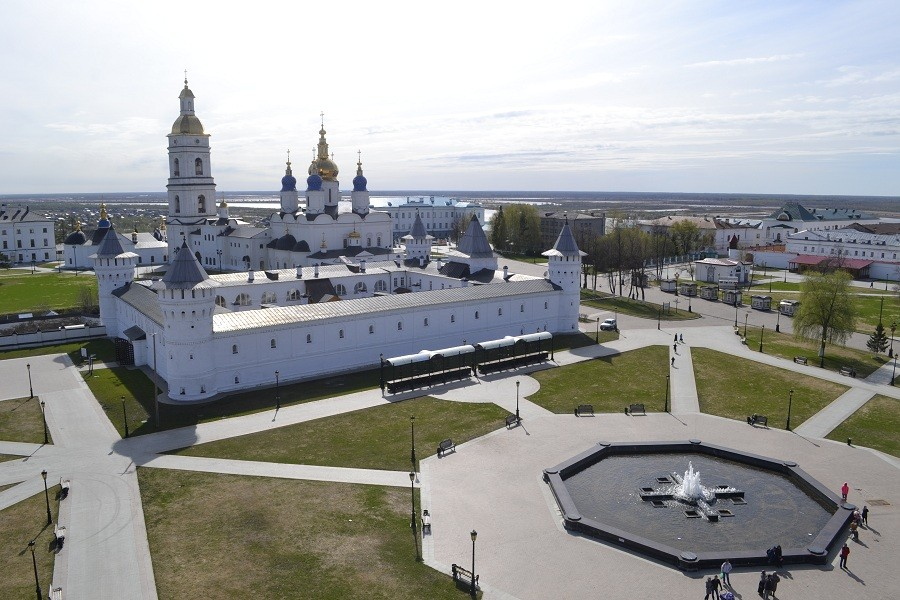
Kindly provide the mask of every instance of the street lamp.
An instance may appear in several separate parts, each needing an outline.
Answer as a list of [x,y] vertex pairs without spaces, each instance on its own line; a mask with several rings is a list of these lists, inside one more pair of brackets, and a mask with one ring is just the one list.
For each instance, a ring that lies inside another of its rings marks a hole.
[[475,543],[477,536],[477,531],[473,529],[470,534],[472,542],[472,572],[471,581],[470,594],[473,598],[477,596],[476,587],[475,578],[476,580],[475,571]]
[[221,259],[223,252],[221,249],[217,249],[216,254],[217,252],[218,259],[218,263],[219,271],[223,270],[222,269],[221,264]]
[[155,332],[151,334],[153,342],[153,370],[154,396],[155,420],[156,428],[160,429],[160,422],[159,399],[158,401],[159,393],[157,382],[158,370],[157,366],[156,343],[156,334]]
[[129,431],[125,401],[125,397],[121,396],[120,400],[122,405],[124,425],[125,434],[125,438],[129,438]]
[[30,363],[27,363],[26,365],[28,376],[29,384],[30,398],[34,398],[32,382],[30,371]]
[[792,402],[792,397],[794,392],[791,388],[789,395],[789,402],[787,418],[786,425],[786,430],[791,431],[790,421]]
[[45,468],[41,473],[43,479],[45,490],[45,494],[47,514],[47,525],[52,524],[52,517],[50,507],[49,498],[49,494],[47,486],[47,472]]
[[31,262],[32,264],[32,274],[36,273],[35,272],[35,266],[36,262],[33,258]]
[[520,381],[516,380],[516,419],[517,425],[521,421],[520,417],[519,408],[519,395]]
[[894,364],[892,373],[891,384],[893,386],[895,385],[894,380],[895,382],[897,363],[897,355],[895,355],[894,358]]
[[745,314],[745,319],[744,336],[745,340],[747,337],[747,325],[749,314],[749,312]]
[[29,548],[31,551],[33,563],[35,583],[36,589],[36,596],[37,600],[43,600],[43,596],[38,577],[38,573],[36,564],[35,553],[35,540],[31,540],[28,544]]
[[658,330],[661,330],[661,309],[662,311],[661,307],[658,311]]
[[892,322],[890,327],[891,335],[891,340],[889,352],[889,358],[894,356],[893,355],[893,347],[894,335],[896,327],[896,322]]
[[780,332],[780,317],[781,313],[780,306],[777,310],[776,326],[775,330],[777,333]]
[[666,376],[666,387],[665,398],[664,411],[669,413],[669,406],[670,384],[670,376],[668,373]]
[[42,414],[43,425],[44,431],[44,445],[49,444],[47,424],[46,420],[45,409],[45,402],[42,400],[40,403]]
[[276,411],[280,409],[280,401],[279,378],[279,372],[277,369],[275,372],[276,384],[275,389]]
[[415,441],[414,432],[414,425],[415,415],[410,416],[411,432],[411,463],[414,472],[416,469]]
[[738,304],[737,295],[735,295],[735,300],[734,304],[735,308],[735,316],[734,327],[737,328],[738,326]]
[[596,324],[596,328],[595,341],[598,345],[599,343],[599,333],[600,319],[600,315],[598,315],[597,317]]
[[762,353],[763,351],[763,339],[765,327],[763,323],[760,334],[759,352]]

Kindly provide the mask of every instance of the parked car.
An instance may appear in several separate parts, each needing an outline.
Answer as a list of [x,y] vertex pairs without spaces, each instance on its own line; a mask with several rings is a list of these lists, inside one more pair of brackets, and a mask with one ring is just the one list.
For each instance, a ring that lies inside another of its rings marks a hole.
[[603,321],[600,325],[600,329],[606,331],[617,331],[617,320],[614,318],[610,318]]

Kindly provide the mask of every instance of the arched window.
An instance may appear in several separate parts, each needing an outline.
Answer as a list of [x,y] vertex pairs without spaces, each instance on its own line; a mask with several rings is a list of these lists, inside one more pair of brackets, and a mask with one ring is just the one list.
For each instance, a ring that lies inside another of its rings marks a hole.
[[382,240],[380,236],[378,237],[377,238],[377,246],[380,247],[382,246]]
[[174,199],[175,205],[175,213],[180,213],[180,198],[177,194]]
[[386,292],[388,287],[386,282],[382,280],[378,280],[375,284],[374,290],[376,293],[381,292]]
[[429,320],[426,316],[426,318],[424,318],[424,326],[427,327],[429,326]]
[[311,334],[307,334],[306,339],[306,343],[308,343],[308,344],[312,342],[312,338]]
[[234,354],[238,354],[238,347],[237,345],[233,345],[232,348],[232,353]]
[[397,329],[398,331],[403,329],[402,324],[402,322],[398,322],[397,325]]
[[345,330],[341,329],[339,331],[339,338],[342,339],[344,338],[344,331]]
[[338,284],[336,285],[335,286],[335,294],[340,297],[348,295],[347,294],[346,289],[344,285],[342,284]]
[[277,295],[273,292],[264,292],[262,296],[261,302],[264,304],[272,304],[277,303]]
[[498,316],[502,316],[503,312],[502,307],[498,308]]
[[180,177],[180,168],[179,159],[175,157],[173,164],[173,176],[176,177]]
[[197,158],[195,161],[195,175],[200,176],[204,175],[203,174],[203,163],[201,159]]
[[293,289],[288,292],[286,298],[287,301],[295,301],[300,300],[301,295],[298,289]]
[[369,334],[374,334],[374,325],[370,325],[369,328]]
[[237,376],[234,377],[234,382],[235,384],[239,384],[239,377]]
[[270,348],[275,349],[277,346],[276,341],[275,339],[271,339],[270,342]]
[[521,304],[520,307],[520,313],[524,313],[524,304]]
[[364,282],[360,282],[355,285],[354,292],[354,294],[363,294],[367,292],[367,287]]
[[548,309],[548,302],[544,302],[544,308],[545,310]]
[[221,296],[216,296],[215,303],[216,305],[224,308],[226,305],[226,300]]
[[455,315],[451,315],[450,323],[451,321],[451,323],[455,323]]
[[240,293],[236,298],[234,304],[240,306],[249,306],[251,303],[250,296],[245,293]]
[[202,213],[206,212],[205,205],[205,196],[203,195],[199,195],[198,198],[198,211]]

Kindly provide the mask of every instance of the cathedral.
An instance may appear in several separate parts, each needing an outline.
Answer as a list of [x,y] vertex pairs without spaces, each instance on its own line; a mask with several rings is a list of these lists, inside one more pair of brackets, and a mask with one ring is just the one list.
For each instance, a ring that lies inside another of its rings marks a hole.
[[[181,112],[169,135],[169,214],[166,220],[169,266],[163,278],[145,282],[134,278],[140,255],[124,246],[111,224],[91,257],[99,286],[100,317],[108,336],[115,339],[120,363],[149,366],[166,383],[164,392],[172,402],[206,402],[236,391],[271,385],[275,380],[296,381],[379,366],[379,359],[539,332],[577,333],[582,255],[567,223],[547,255],[549,268],[544,278],[528,276],[501,269],[476,216],[455,248],[441,256],[432,256],[431,237],[417,214],[403,251],[391,251],[391,217],[369,209],[367,183],[358,160],[350,212],[339,212],[338,169],[328,154],[324,128],[307,178],[306,205],[302,210],[289,160],[282,183],[280,211],[270,217],[270,228],[257,230],[230,216],[224,202],[211,214],[215,189],[210,166],[209,138],[194,113],[193,96],[186,82],[180,96]],[[222,274],[210,275],[205,268],[221,264]]]

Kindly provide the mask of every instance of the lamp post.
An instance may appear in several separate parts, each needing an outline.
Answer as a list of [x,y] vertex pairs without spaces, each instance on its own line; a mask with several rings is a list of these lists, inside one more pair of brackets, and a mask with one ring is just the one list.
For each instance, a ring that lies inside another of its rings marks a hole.
[[666,376],[666,387],[664,403],[664,411],[669,413],[669,406],[670,384],[670,376],[668,373]]
[[47,472],[45,468],[41,473],[44,484],[45,490],[45,494],[47,514],[47,525],[52,524],[52,517],[50,508],[48,487],[47,486]]
[[470,594],[473,598],[476,597],[475,568],[475,543],[477,536],[477,531],[473,529],[470,534],[472,542],[472,574],[471,581]]
[[32,264],[32,274],[35,274],[35,266],[36,262],[33,258],[31,262]]
[[418,538],[416,520],[416,516],[414,488],[414,483],[416,475],[415,472],[410,472],[409,475],[411,486],[411,528],[414,540],[417,561],[421,561],[421,556],[419,550]]
[[896,326],[896,322],[892,322],[890,327],[891,335],[891,339],[889,353],[889,358],[894,356],[893,349],[893,345],[894,337]]
[[216,251],[218,258],[218,266],[220,272],[222,270],[221,265],[221,259],[223,252],[221,249],[217,249]]
[[410,457],[413,470],[414,472],[416,469],[416,461],[415,446],[414,425],[415,415],[410,416],[411,432],[411,453]]
[[29,384],[30,398],[34,398],[32,382],[30,371],[30,363],[27,363],[26,365],[28,376]]
[[790,421],[792,402],[792,397],[794,392],[792,388],[789,393],[789,401],[787,418],[786,425],[786,430],[791,431]]
[[517,424],[521,421],[520,417],[519,408],[519,395],[520,381],[516,380],[516,420]]
[[776,326],[775,330],[776,332],[780,332],[780,317],[781,313],[780,306],[777,310]]
[[735,316],[734,327],[737,328],[738,326],[738,302],[737,295],[735,295],[735,300],[734,304],[735,308]]
[[156,429],[160,428],[160,422],[159,399],[158,401],[159,393],[157,383],[158,370],[157,369],[156,346],[156,334],[155,332],[151,334],[153,342],[153,369],[154,397],[155,419]]
[[35,551],[35,541],[31,540],[28,544],[29,548],[31,551],[33,564],[35,583],[36,596],[37,600],[43,600],[42,592],[38,577],[38,573],[36,564]]
[[892,373],[891,384],[893,386],[895,385],[894,381],[896,376],[897,360],[897,355],[895,355],[894,358],[894,364]]
[[600,319],[600,315],[598,315],[597,317],[596,324],[596,328],[595,341],[598,345],[599,343],[599,333]]
[[661,307],[658,311],[658,330],[661,330],[661,311],[662,311]]
[[820,368],[824,368],[824,361],[826,341],[826,334],[824,331],[819,352],[820,362]]
[[44,431],[44,445],[49,444],[47,424],[46,420],[45,409],[45,402],[42,400],[40,403],[42,414],[43,425]]
[[749,312],[745,314],[745,318],[744,335],[745,340],[747,336],[747,331],[748,323]]
[[276,411],[280,409],[280,400],[279,377],[279,372],[277,369],[275,372],[276,384],[275,389]]
[[765,327],[763,323],[761,330],[760,336],[759,351],[761,354],[763,351],[763,340]]
[[128,425],[126,408],[125,403],[125,397],[121,396],[120,400],[122,405],[123,415],[124,424],[125,438],[129,438],[129,429]]

